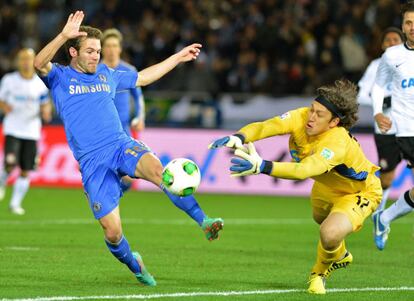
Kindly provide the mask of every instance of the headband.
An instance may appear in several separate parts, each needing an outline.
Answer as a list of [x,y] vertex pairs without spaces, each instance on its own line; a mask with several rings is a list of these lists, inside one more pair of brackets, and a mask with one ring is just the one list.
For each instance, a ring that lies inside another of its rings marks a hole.
[[345,118],[345,116],[337,106],[331,102],[327,100],[324,96],[320,95],[318,95],[315,99],[315,100],[327,108],[330,112],[341,120]]

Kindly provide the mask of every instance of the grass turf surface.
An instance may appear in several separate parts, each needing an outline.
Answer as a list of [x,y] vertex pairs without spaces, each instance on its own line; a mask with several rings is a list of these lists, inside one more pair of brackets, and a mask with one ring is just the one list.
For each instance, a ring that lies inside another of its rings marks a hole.
[[[11,215],[7,209],[7,199],[0,203],[0,298],[28,298],[54,296],[109,296],[199,292],[273,290],[305,290],[307,278],[315,259],[319,228],[312,221],[309,201],[304,198],[257,196],[198,195],[198,199],[204,210],[211,216],[219,216],[225,219],[225,226],[219,241],[207,242],[200,228],[183,213],[172,205],[164,195],[158,193],[128,192],[121,202],[124,232],[133,250],[139,250],[149,270],[156,278],[158,286],[154,288],[138,286],[132,274],[111,255],[104,244],[102,231],[92,216],[82,190],[32,188],[25,199],[26,216],[20,217]],[[349,268],[335,272],[328,281],[327,288],[414,287],[412,271],[414,265],[413,216],[407,216],[393,224],[389,243],[383,252],[377,251],[372,240],[372,222],[368,219],[363,230],[350,236],[347,241],[347,246],[354,256],[354,262]],[[323,300],[414,300],[414,291],[372,292],[328,292]],[[171,300],[320,300],[321,296],[312,296],[302,291],[279,294],[232,296],[205,296],[165,298]]]

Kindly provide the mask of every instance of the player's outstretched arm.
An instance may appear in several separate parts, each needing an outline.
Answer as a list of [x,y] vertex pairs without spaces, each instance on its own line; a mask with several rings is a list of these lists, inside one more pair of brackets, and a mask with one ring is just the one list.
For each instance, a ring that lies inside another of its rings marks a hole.
[[244,143],[257,141],[269,137],[290,133],[293,131],[294,127],[298,126],[295,115],[299,113],[295,111],[291,111],[286,113],[281,116],[277,116],[273,118],[260,122],[251,123],[245,126],[239,130],[236,134],[229,136],[223,137],[212,142],[208,147],[209,149],[213,149],[225,146],[230,148],[237,149],[242,149],[246,150],[243,145]]
[[143,130],[145,127],[145,103],[143,94],[141,90],[141,88],[133,88],[135,89],[131,89],[131,94],[133,98],[134,102],[134,116],[135,116],[131,121],[130,125],[132,130],[139,132]]
[[139,75],[136,84],[138,86],[145,86],[150,84],[154,82],[162,77],[176,67],[178,64],[194,60],[198,57],[202,44],[195,43],[184,48],[180,51],[161,62],[145,69],[139,72]]
[[88,34],[85,32],[79,32],[79,28],[83,20],[84,16],[83,11],[77,11],[69,15],[67,22],[62,31],[37,54],[34,61],[34,66],[37,72],[38,73],[43,76],[47,75],[50,71],[52,67],[51,62],[56,53],[64,44],[67,40],[81,36],[85,36]]
[[231,163],[233,164],[230,168],[233,177],[253,175],[261,173],[280,178],[297,180],[301,180],[322,174],[329,170],[329,163],[317,154],[310,156],[298,163],[290,162],[275,162],[263,160],[257,152],[253,144],[254,143],[249,143],[247,152],[240,149],[235,151],[235,158],[232,158]]

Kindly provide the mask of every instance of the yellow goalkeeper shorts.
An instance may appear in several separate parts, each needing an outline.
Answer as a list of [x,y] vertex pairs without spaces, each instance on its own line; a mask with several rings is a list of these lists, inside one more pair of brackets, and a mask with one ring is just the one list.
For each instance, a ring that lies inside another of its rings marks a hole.
[[352,224],[354,232],[361,229],[364,221],[377,207],[381,201],[382,197],[382,190],[379,179],[373,175],[370,181],[372,185],[369,185],[369,189],[355,193],[346,194],[335,191],[334,187],[328,187],[317,182],[316,181],[313,187],[311,197],[311,202],[313,210],[317,215],[326,217],[333,212],[338,212],[347,215]]

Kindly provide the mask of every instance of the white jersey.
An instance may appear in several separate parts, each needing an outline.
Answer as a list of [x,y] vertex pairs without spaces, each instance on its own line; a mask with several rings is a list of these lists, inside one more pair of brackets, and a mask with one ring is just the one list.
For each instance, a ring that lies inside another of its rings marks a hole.
[[35,74],[32,79],[25,79],[17,71],[4,75],[0,84],[0,99],[10,105],[12,108],[11,112],[4,117],[3,124],[3,131],[4,135],[10,135],[20,139],[37,140],[40,138],[41,130],[40,105],[48,101],[48,90],[39,77]]
[[374,110],[374,115],[382,112],[382,108],[383,98],[377,87],[384,89],[391,82],[392,104],[392,119],[396,126],[396,136],[401,137],[414,137],[414,49],[410,49],[405,43],[391,47],[386,50],[381,59],[378,69],[372,94]]
[[[371,91],[374,85],[377,72],[379,64],[381,59],[377,58],[370,63],[362,77],[358,83],[359,90],[357,98],[359,104],[363,104],[373,106],[373,101],[371,95]],[[384,98],[391,97],[391,83],[388,83],[385,88],[384,93]],[[383,112],[387,117],[391,118],[391,108],[384,106],[383,108]],[[386,133],[387,135],[396,134],[395,122],[392,123],[392,128]],[[374,122],[375,134],[382,134],[376,122]]]

